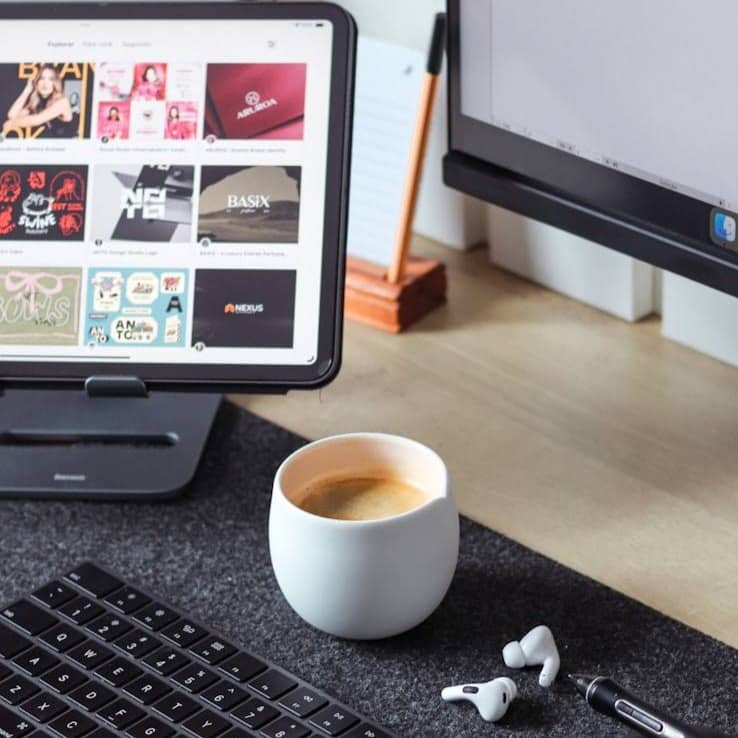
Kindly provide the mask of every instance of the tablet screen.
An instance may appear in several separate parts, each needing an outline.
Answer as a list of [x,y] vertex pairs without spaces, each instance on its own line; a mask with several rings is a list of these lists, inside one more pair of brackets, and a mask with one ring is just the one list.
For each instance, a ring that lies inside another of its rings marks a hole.
[[333,27],[331,21],[274,19],[242,20],[214,19],[103,19],[5,20],[0,55],[0,347],[3,361],[112,363],[311,366],[318,358],[330,104]]

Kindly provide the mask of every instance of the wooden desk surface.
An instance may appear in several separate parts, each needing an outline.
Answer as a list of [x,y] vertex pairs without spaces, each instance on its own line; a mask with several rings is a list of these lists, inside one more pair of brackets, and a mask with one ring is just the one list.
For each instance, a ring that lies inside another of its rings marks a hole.
[[463,256],[421,241],[419,251],[445,260],[449,268],[450,302],[407,334],[393,337],[355,324],[347,324],[343,369],[335,383],[316,393],[293,393],[285,397],[237,397],[232,399],[256,413],[309,438],[356,430],[376,430],[409,435],[438,449],[450,467],[461,512],[539,551],[738,648],[738,371],[662,338],[657,319],[631,325],[490,267],[483,249]]

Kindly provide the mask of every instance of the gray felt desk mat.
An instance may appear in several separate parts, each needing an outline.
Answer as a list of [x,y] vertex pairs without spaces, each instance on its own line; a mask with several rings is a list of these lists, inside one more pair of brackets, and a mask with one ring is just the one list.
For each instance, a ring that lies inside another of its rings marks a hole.
[[[428,621],[407,635],[378,643],[355,643],[336,640],[305,625],[282,599],[270,568],[267,545],[267,519],[272,477],[280,461],[305,440],[228,405],[222,409],[194,486],[177,502],[153,505],[0,501],[0,601],[6,603],[90,557],[184,609],[235,641],[271,659],[407,738],[455,738],[479,736],[615,737],[627,734],[622,728],[590,712],[562,679],[549,691],[537,687],[537,669],[519,673],[505,669],[501,656],[502,646],[545,619],[556,634],[562,652],[563,670],[608,674],[691,722],[701,722],[726,731],[738,727],[738,652],[649,609],[468,520],[463,520],[459,569],[447,599]],[[516,679],[521,696],[500,725],[484,724],[470,704],[445,705],[438,696],[443,686],[464,681],[483,681],[506,674]]]

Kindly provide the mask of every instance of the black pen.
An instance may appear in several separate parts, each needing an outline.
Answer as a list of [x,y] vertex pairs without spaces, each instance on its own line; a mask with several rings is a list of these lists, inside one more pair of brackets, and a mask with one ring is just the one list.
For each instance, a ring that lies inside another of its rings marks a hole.
[[593,677],[582,675],[568,675],[571,680],[590,707],[604,715],[611,717],[645,736],[658,736],[662,738],[738,738],[703,727],[690,726],[649,705],[625,690],[612,680],[605,677]]

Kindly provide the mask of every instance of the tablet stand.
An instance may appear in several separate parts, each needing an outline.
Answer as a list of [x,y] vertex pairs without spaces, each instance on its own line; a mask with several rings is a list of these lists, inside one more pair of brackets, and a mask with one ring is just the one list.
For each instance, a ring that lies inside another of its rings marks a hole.
[[0,395],[0,497],[30,497],[52,499],[87,499],[154,501],[174,497],[192,480],[222,398],[218,395],[158,392],[148,393],[145,384],[136,377],[92,377],[86,382],[84,390],[7,390]]

